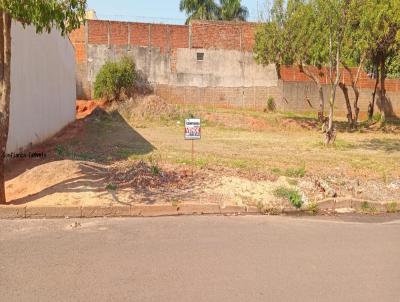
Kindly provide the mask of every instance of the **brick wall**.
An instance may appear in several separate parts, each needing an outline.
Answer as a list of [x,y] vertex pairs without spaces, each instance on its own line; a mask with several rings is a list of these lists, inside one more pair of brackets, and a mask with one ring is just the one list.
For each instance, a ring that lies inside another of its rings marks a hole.
[[[248,23],[210,22],[194,21],[190,25],[175,25],[125,22],[94,20],[88,20],[88,43],[96,45],[111,45],[120,46],[124,45],[139,46],[150,46],[157,47],[165,51],[178,48],[189,48],[220,49],[247,51],[252,51],[254,44],[254,39],[255,23]],[[72,43],[77,46],[84,41],[83,27],[74,32],[70,35]],[[75,37],[81,37],[80,40]]]

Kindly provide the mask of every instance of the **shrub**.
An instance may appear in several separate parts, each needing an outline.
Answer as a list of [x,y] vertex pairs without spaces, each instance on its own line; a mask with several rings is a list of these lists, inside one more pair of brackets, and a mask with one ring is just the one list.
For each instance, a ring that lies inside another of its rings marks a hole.
[[94,92],[95,98],[101,98],[110,101],[119,100],[123,93],[129,96],[134,87],[134,84],[136,76],[135,65],[132,59],[128,57],[124,57],[116,62],[109,61],[104,64],[97,75],[94,85]]
[[270,96],[267,101],[266,108],[266,110],[264,111],[273,112],[276,110],[276,105],[273,97],[271,96]]
[[275,197],[284,198],[290,201],[292,205],[298,209],[301,208],[301,207],[303,203],[302,198],[298,191],[294,189],[292,189],[285,187],[281,186],[283,187],[278,187],[274,192]]

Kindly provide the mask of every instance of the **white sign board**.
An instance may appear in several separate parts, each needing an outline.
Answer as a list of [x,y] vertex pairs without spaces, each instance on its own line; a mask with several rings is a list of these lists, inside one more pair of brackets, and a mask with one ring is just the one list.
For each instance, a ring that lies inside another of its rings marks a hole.
[[199,119],[185,119],[185,140],[197,140],[201,139],[201,120]]

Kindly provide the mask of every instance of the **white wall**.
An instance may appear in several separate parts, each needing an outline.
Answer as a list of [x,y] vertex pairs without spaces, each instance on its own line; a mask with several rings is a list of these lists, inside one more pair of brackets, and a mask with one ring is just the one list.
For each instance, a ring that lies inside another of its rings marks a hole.
[[11,92],[10,123],[9,136],[7,146],[7,152],[15,152],[27,147],[31,144],[39,143],[53,135],[75,119],[76,84],[75,79],[75,55],[73,47],[68,38],[63,38],[58,31],[53,30],[50,34],[36,34],[35,29],[29,26],[24,29],[19,23],[13,22],[12,29]]

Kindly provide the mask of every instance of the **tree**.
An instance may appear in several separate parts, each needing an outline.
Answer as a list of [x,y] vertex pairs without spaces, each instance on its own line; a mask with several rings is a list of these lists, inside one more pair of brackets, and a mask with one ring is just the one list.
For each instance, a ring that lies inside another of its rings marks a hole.
[[[385,112],[384,107],[387,100],[386,95],[385,82],[387,75],[387,69],[388,63],[394,59],[400,49],[400,17],[398,12],[400,11],[400,1],[396,0],[363,0],[360,6],[363,12],[360,16],[360,26],[364,29],[364,33],[372,43],[367,54],[367,59],[369,64],[372,68],[376,80],[374,92],[368,110],[368,115],[371,120],[374,112],[376,93],[379,92],[380,107],[383,121],[385,120]],[[378,91],[376,89],[380,86]]]
[[213,0],[180,0],[180,11],[184,11],[188,17],[185,24],[188,24],[192,20],[217,20],[219,15],[218,7]]
[[310,79],[316,84],[319,94],[319,105],[318,116],[320,121],[324,122],[324,110],[325,103],[321,78],[323,74],[322,67],[327,64],[329,56],[329,51],[326,47],[326,38],[323,31],[321,31],[319,17],[315,8],[315,1],[295,0],[275,0],[269,13],[268,20],[265,24],[260,25],[256,32],[255,40],[256,40],[254,52],[256,61],[262,64],[275,64],[277,69],[278,77],[280,77],[280,67],[283,65],[294,65]]
[[[325,140],[327,144],[332,143],[335,139],[336,133],[333,123],[336,91],[341,79],[341,71],[340,66],[342,59],[342,51],[345,40],[346,30],[349,24],[349,13],[351,0],[290,0],[286,2],[281,0],[275,0],[271,13],[270,20],[256,32],[256,61],[263,63],[275,63],[278,69],[283,64],[295,65],[316,84],[319,92],[319,107],[318,116],[320,121],[324,123]],[[324,71],[328,76],[330,89],[329,98],[329,114],[327,120],[324,116],[325,102],[321,80]]]
[[[11,84],[10,79],[12,50],[11,49],[11,27],[12,19],[25,25],[34,25],[38,34],[44,31],[49,32],[54,28],[60,30],[61,34],[65,35],[75,29],[80,27],[82,19],[84,20],[86,5],[86,0],[1,0],[0,3],[0,136],[0,145],[1,153],[5,155],[9,129],[9,119]],[[4,159],[0,159],[0,204],[6,203],[5,190],[4,165]]]
[[241,0],[220,0],[219,14],[221,20],[234,21],[246,21],[248,17],[249,13],[247,7],[241,5]]

